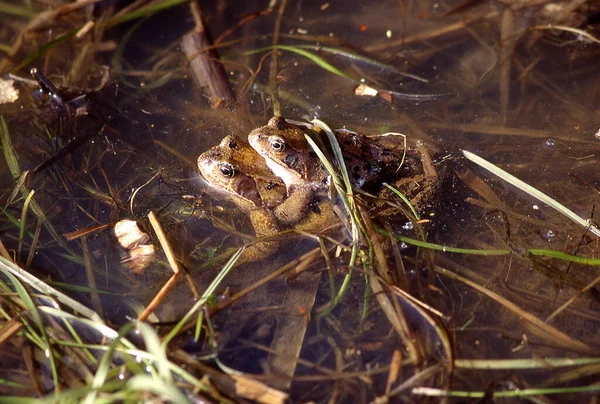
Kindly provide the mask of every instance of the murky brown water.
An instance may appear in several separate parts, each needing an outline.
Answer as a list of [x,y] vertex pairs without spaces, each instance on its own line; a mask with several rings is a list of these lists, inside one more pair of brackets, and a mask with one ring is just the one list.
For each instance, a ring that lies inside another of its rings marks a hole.
[[[573,356],[598,352],[598,298],[585,291],[554,318],[546,318],[598,276],[598,267],[531,255],[526,249],[554,250],[585,257],[597,257],[597,238],[560,214],[463,158],[460,150],[472,151],[549,195],[585,219],[593,215],[600,175],[597,169],[600,88],[597,71],[600,47],[579,33],[545,29],[548,23],[578,28],[598,37],[597,7],[591,4],[561,16],[562,3],[540,2],[539,6],[486,3],[445,16],[457,3],[380,1],[367,4],[311,2],[288,3],[281,20],[279,44],[296,45],[336,67],[352,79],[331,73],[296,52],[280,50],[277,80],[281,115],[295,120],[319,118],[331,125],[370,134],[396,131],[407,135],[410,143],[422,142],[431,153],[440,175],[438,191],[423,210],[425,240],[439,245],[481,250],[509,249],[515,253],[487,256],[430,251],[402,246],[388,254],[393,271],[398,271],[401,252],[408,280],[408,292],[442,314],[423,314],[385,288],[383,294],[410,319],[408,327],[422,343],[422,363],[404,365],[397,384],[439,362],[441,368],[393,399],[415,400],[415,396],[403,396],[414,386],[448,387],[448,353],[426,318],[434,318],[448,330],[455,359],[507,359]],[[76,146],[53,164],[30,175],[26,183],[58,235],[106,224],[110,225],[69,242],[53,240],[46,226],[30,213],[23,243],[19,248],[19,230],[9,218],[21,216],[24,194],[11,195],[15,183],[3,158],[0,174],[3,199],[2,241],[20,264],[44,279],[90,287],[83,260],[87,255],[98,289],[113,294],[101,295],[102,309],[114,323],[124,323],[138,305],[146,305],[172,273],[160,252],[140,276],[121,262],[126,252],[117,247],[109,226],[121,219],[139,220],[149,234],[148,211],[156,212],[178,259],[197,289],[204,290],[224,263],[211,260],[228,248],[242,245],[243,240],[230,230],[250,232],[247,217],[203,185],[196,168],[196,157],[229,133],[244,137],[254,128],[265,124],[273,112],[274,99],[269,92],[270,50],[252,51],[272,45],[277,11],[256,16],[226,35],[244,16],[264,10],[266,4],[254,1],[241,10],[237,4],[200,5],[238,99],[237,108],[215,108],[195,84],[177,42],[194,24],[186,4],[149,17],[69,41],[14,70],[35,48],[84,23],[83,11],[68,14],[47,37],[39,32],[10,59],[0,52],[3,79],[9,71],[26,79],[30,68],[37,67],[70,98],[88,93],[87,116],[61,111],[46,99],[36,99],[36,86],[19,83],[20,100],[0,105],[21,170],[34,170],[65,147]],[[345,298],[328,317],[310,319],[301,357],[308,362],[298,366],[291,392],[295,400],[369,401],[384,394],[393,350],[412,357],[379,301],[365,284],[364,267],[355,269]],[[215,315],[218,350],[203,341],[191,344],[187,336],[179,343],[199,356],[216,352],[224,365],[250,373],[270,375],[265,352],[286,309],[286,295],[310,281],[275,279]],[[472,371],[459,364],[449,385],[452,390],[493,391],[556,383],[547,371]],[[218,291],[230,296],[317,245],[312,238],[297,237],[272,258],[234,268]],[[189,284],[181,280],[157,310],[155,321],[176,322],[195,301]],[[320,284],[314,309],[328,304],[331,281],[339,290],[349,259],[335,263],[338,272],[328,277],[326,264],[318,262],[309,271]],[[522,318],[525,311],[581,344],[575,345]],[[21,20],[0,28],[2,45],[12,46]],[[361,81],[381,90],[378,97],[358,96],[354,90]],[[443,271],[459,274],[502,298],[492,297]],[[88,292],[68,292],[86,304],[92,304]],[[417,239],[416,232],[398,227],[395,232]],[[40,237],[29,259],[35,229],[40,228]],[[575,385],[586,385],[588,379],[573,379]],[[353,57],[341,54],[341,49],[355,53]]]

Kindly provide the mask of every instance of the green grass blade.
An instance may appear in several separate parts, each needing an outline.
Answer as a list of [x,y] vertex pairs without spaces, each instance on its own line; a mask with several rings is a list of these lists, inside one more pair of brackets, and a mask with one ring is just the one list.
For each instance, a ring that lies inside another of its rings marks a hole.
[[587,357],[585,358],[542,358],[520,359],[456,359],[454,363],[456,368],[469,369],[494,370],[523,369],[544,369],[562,367],[580,366],[600,363],[600,358],[596,357]]
[[407,205],[413,214],[417,222],[418,221],[420,220],[420,217],[408,199],[397,189],[384,182],[383,185],[389,189],[399,197],[400,197],[403,202]]
[[0,2],[0,14],[5,14],[20,17],[24,17],[28,19],[32,19],[37,16],[37,14],[27,9],[22,7],[18,7],[4,2]]
[[11,70],[12,73],[16,73],[37,59],[56,46],[66,41],[71,39],[80,31],[81,27],[79,27],[59,36],[53,40],[40,47],[33,52],[28,55],[22,62]]
[[92,310],[86,307],[80,303],[65,295],[61,292],[51,287],[28,272],[22,269],[13,263],[0,256],[0,271],[13,275],[30,286],[43,294],[51,296],[64,305],[96,322],[103,324],[102,319]]
[[320,120],[315,118],[310,122],[322,129],[326,133],[333,151],[334,156],[338,162],[340,171],[346,188],[346,192],[348,195],[352,195],[352,187],[350,182],[348,173],[342,151],[336,138],[333,132],[326,123]]
[[466,150],[462,150],[463,155],[468,159],[479,165],[505,181],[525,192],[531,196],[546,204],[576,223],[588,230],[598,237],[600,237],[600,229],[594,225],[591,219],[583,219],[560,203],[547,195],[489,162],[482,158]]
[[21,175],[21,171],[20,167],[18,163],[17,157],[11,142],[10,135],[4,116],[0,116],[0,142],[3,149],[6,161],[13,178],[17,179]]
[[352,81],[356,81],[351,77],[346,74],[331,64],[321,57],[313,53],[307,51],[303,49],[297,47],[285,45],[274,45],[265,47],[246,52],[245,53],[246,55],[250,55],[270,50],[283,50],[295,53],[300,55],[310,60],[318,66],[329,72]]
[[492,398],[522,398],[536,396],[552,395],[556,394],[593,393],[600,391],[600,385],[593,385],[574,387],[540,388],[519,389],[508,391],[497,391],[493,392],[487,391],[465,391],[445,390],[427,387],[416,387],[411,390],[412,394],[417,396],[421,395],[431,397],[451,397],[474,398],[482,398],[487,397],[492,393]]
[[[201,297],[175,326],[171,330],[164,338],[162,344],[164,349],[168,344],[179,332],[191,317],[195,313],[205,304],[225,277],[233,267],[245,249],[241,247],[229,260],[213,280],[207,289],[206,289]],[[200,327],[196,327],[197,333]],[[200,337],[196,334],[196,340]],[[202,319],[201,315],[198,319]]]
[[325,155],[322,150],[320,150],[317,144],[307,135],[305,135],[305,138],[311,147],[315,152],[329,173],[331,178],[335,185],[341,187],[342,183],[333,165]]
[[106,22],[106,26],[110,27],[129,21],[142,18],[147,17],[159,11],[167,9],[178,5],[189,1],[187,0],[168,0],[159,2],[132,12],[122,15],[116,16],[110,19]]
[[355,263],[359,253],[360,233],[367,234],[358,214],[354,203],[353,193],[342,152],[338,142],[329,126],[316,118],[311,122],[326,132],[331,145],[334,156],[337,160],[339,165],[343,180],[341,182],[337,172],[333,165],[312,139],[306,134],[305,138],[313,150],[317,155],[327,170],[333,182],[345,208],[350,218],[352,243],[351,256],[350,260],[348,264],[349,270],[334,300],[324,307],[319,310],[318,317],[322,317],[328,314],[342,299],[350,284],[350,280],[352,276]]
[[[9,212],[1,207],[0,208],[0,212],[5,215],[8,220],[12,223],[21,231],[22,226],[21,225],[20,221],[13,215]],[[33,233],[27,231],[27,235],[31,238],[33,238]]]
[[115,352],[117,348],[121,343],[121,339],[131,331],[135,327],[135,323],[129,323],[122,327],[117,336],[111,343],[102,358],[90,386],[93,390],[89,392],[83,402],[86,404],[92,404],[96,401],[98,390],[104,385],[107,380],[107,376],[114,358]]
[[28,292],[23,285],[12,273],[4,271],[4,273],[10,280],[19,297],[23,302],[31,314],[33,319],[37,326],[42,339],[43,349],[49,362],[54,385],[55,389],[59,389],[60,384],[59,383],[58,372],[51,343],[49,338],[46,333],[45,326],[37,307]]
[[151,392],[161,397],[161,401],[164,400],[167,402],[180,403],[184,404],[186,403],[190,403],[190,400],[173,384],[165,382],[164,380],[156,379],[146,375],[137,375],[128,380],[127,387],[130,389],[142,392]]
[[[494,256],[503,255],[510,255],[515,253],[515,251],[508,249],[482,250],[453,247],[431,243],[399,235],[393,235],[397,240],[415,246],[448,253],[454,253],[472,255]],[[543,249],[525,249],[526,252],[534,256],[542,256],[560,259],[569,262],[594,266],[600,266],[600,258],[583,257],[559,251]],[[376,226],[377,231],[384,235],[389,236],[388,231],[383,228]]]
[[167,382],[171,384],[173,382],[170,371],[167,365],[168,363],[166,351],[161,345],[160,339],[152,327],[142,322],[137,324],[138,329],[144,340],[147,351],[154,356],[153,365],[158,371],[163,382]]
[[20,261],[21,254],[22,250],[26,227],[27,214],[31,200],[35,192],[34,190],[31,190],[25,200],[22,211],[20,225],[19,237],[17,255],[17,261]]
[[377,60],[351,51],[344,49],[318,45],[295,45],[296,47],[304,49],[312,49],[316,51],[324,51],[336,55],[345,57],[352,60],[356,60],[383,69],[394,72],[402,76],[426,83],[430,81],[422,77],[405,72],[391,65],[381,62]]
[[0,404],[30,404],[39,403],[39,400],[28,397],[8,396],[4,396],[6,397],[0,397]]

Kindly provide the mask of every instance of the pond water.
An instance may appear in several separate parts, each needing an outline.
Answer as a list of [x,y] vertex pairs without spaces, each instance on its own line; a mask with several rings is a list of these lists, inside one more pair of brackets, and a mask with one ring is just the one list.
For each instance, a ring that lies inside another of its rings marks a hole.
[[[230,297],[319,246],[314,236],[286,234],[276,254],[234,267],[219,286],[206,311],[210,323],[198,341],[185,331],[174,343],[200,362],[257,375],[258,379],[290,393],[293,401],[369,402],[390,392],[390,400],[418,401],[416,386],[490,393],[532,387],[586,386],[599,368],[589,368],[576,377],[541,367],[526,371],[491,364],[485,372],[466,360],[566,358],[598,354],[599,292],[591,283],[600,275],[597,262],[574,259],[597,257],[597,237],[579,224],[463,157],[462,150],[471,151],[557,200],[583,219],[592,218],[598,198],[600,138],[597,20],[600,8],[592,4],[569,9],[569,3],[542,1],[531,4],[384,0],[375,2],[278,2],[269,10],[267,2],[200,2],[201,16],[212,40],[237,101],[214,100],[198,84],[180,45],[181,37],[195,28],[194,11],[184,2],[126,22],[112,3],[79,8],[30,28],[20,46],[17,37],[48,5],[15,3],[23,16],[0,4],[0,79],[14,81],[20,98],[0,105],[5,124],[0,178],[2,189],[2,241],[15,263],[97,311],[116,327],[139,315],[173,274],[147,215],[154,211],[184,273],[148,320],[168,328],[190,309],[226,262],[226,258],[254,232],[246,214],[202,180],[196,162],[199,155],[232,133],[242,138],[277,114],[299,122],[319,118],[333,128],[345,128],[371,136],[393,131],[406,135],[408,146],[430,156],[438,175],[433,190],[418,207],[421,221],[411,222],[397,206],[387,215],[369,199],[363,206],[380,229],[407,238],[393,243],[381,235],[383,262],[362,235],[359,260],[350,259],[350,237],[345,226],[320,241],[329,258],[318,258],[301,276],[278,276],[233,302]],[[118,246],[113,228],[120,220],[136,220],[150,239],[141,244],[153,246],[140,263],[131,247]],[[268,349],[296,344],[303,349],[292,381],[289,377]],[[59,89],[62,102],[30,79],[33,66]],[[30,171],[22,183],[9,160],[13,149],[20,171]],[[381,140],[389,148],[401,147],[403,137]],[[97,23],[78,38],[74,33],[91,20]],[[361,83],[372,88],[372,95],[357,95]],[[401,356],[399,378],[389,374]],[[342,290],[340,301],[331,309],[331,299]],[[413,245],[410,238],[431,244]]]

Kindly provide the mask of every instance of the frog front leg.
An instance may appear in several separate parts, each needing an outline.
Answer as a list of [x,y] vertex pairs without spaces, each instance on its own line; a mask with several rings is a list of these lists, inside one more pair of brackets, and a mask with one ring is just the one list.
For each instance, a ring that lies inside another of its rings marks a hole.
[[[280,231],[279,223],[271,211],[265,208],[261,208],[259,209],[254,209],[249,212],[249,217],[253,228],[257,237],[259,238],[273,236],[277,235]],[[278,250],[280,242],[276,241],[262,241],[248,245],[238,260],[237,264],[248,262],[259,261],[275,253]]]
[[294,225],[304,219],[308,213],[309,209],[313,202],[315,191],[309,186],[302,187],[294,187],[286,200],[272,210],[278,221],[286,225]]

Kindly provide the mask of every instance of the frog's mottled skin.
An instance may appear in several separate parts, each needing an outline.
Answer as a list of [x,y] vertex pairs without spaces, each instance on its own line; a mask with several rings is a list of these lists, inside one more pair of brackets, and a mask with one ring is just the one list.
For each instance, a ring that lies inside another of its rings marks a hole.
[[[267,125],[253,130],[249,136],[249,143],[265,160],[268,166],[286,185],[289,194],[299,187],[305,187],[309,185],[313,188],[323,189],[329,187],[329,174],[307,141],[305,136],[309,136],[319,144],[328,145],[328,140],[320,142],[316,131],[286,122],[283,117],[273,117]],[[340,129],[333,132],[341,148],[350,181],[353,187],[371,192],[377,192],[381,187],[381,182],[392,177],[399,171],[402,160],[402,150],[395,152],[389,150],[376,141],[351,131]],[[404,168],[403,173],[404,177],[411,174]]]
[[[330,184],[330,177],[320,160],[307,141],[305,136],[309,136],[326,151],[329,143],[327,139],[320,141],[318,129],[301,126],[288,122],[283,117],[274,117],[264,126],[253,130],[249,136],[249,143],[265,160],[269,167],[286,185],[288,198],[281,206],[295,200],[295,206],[309,206],[316,201],[320,201],[329,198]],[[437,181],[435,173],[429,174],[425,173],[420,158],[414,150],[407,150],[405,154],[403,147],[388,149],[374,139],[343,129],[338,129],[333,132],[340,146],[350,181],[353,187],[385,198],[386,190],[382,190],[382,182],[392,183],[418,208],[432,192]],[[303,212],[295,211],[297,216],[302,216]]]
[[248,139],[251,146],[265,159],[266,163],[273,173],[282,179],[288,189],[289,194],[294,188],[309,186],[318,187],[329,186],[329,174],[305,139],[305,134],[309,133],[306,129],[299,126],[289,124],[281,117],[273,117],[267,125],[253,130],[250,134]]
[[[226,194],[238,207],[248,215],[257,237],[264,237],[276,235],[284,228],[292,227],[303,231],[318,232],[334,222],[335,216],[331,203],[327,200],[318,203],[297,198],[286,198],[285,184],[267,168],[265,161],[251,147],[236,136],[227,136],[220,143],[199,156],[198,166],[206,181],[215,189]],[[276,240],[250,245],[245,251],[241,261],[256,261],[274,253],[280,245]]]
[[[264,162],[251,147],[236,136],[226,136],[219,145],[213,147],[200,155],[197,162],[200,171],[206,180],[213,188],[226,194],[243,211],[247,214],[257,237],[266,237],[278,234],[282,230],[279,222],[270,208],[282,203],[285,197],[285,187],[281,181],[273,175]],[[274,253],[279,246],[277,242],[261,242],[248,246],[241,257],[241,261],[255,261]]]
[[225,137],[220,143],[200,155],[198,159],[198,166],[202,174],[211,186],[228,194],[232,199],[242,210],[247,211],[262,207],[271,208],[280,204],[284,199],[286,195],[285,185],[270,170],[263,159],[246,143],[236,136],[231,135]]

